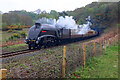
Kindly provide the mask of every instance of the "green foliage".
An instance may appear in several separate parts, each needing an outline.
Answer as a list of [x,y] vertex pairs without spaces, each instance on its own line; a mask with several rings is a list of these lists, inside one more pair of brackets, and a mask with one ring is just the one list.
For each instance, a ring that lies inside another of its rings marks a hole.
[[2,15],[2,19],[3,23],[6,23],[7,25],[8,26],[13,24],[17,24],[20,23],[20,16],[17,14],[9,13],[5,13]]
[[[91,59],[87,61],[85,67],[83,72],[83,67],[79,68],[81,69],[76,70],[74,74],[76,74],[76,75],[81,77],[82,78],[118,78],[118,46],[113,46],[109,48],[107,48],[107,50],[104,55],[99,56],[92,58]],[[70,77],[75,78],[77,77],[73,75]]]
[[120,24],[118,24],[118,27],[120,27]]
[[92,21],[94,24],[94,26],[102,28],[100,27],[103,26],[105,27],[103,28],[107,27],[111,27],[110,26],[113,22],[117,22],[117,20],[120,21],[120,20],[117,19],[120,19],[118,15],[119,13],[118,12],[120,11],[118,11],[120,8],[118,8],[118,4],[120,4],[120,2],[118,3],[103,3],[105,2],[101,3],[94,2],[90,4],[89,4],[84,7],[75,9],[74,11],[67,11],[68,14],[74,16],[75,20],[79,21],[78,22],[78,24],[82,24],[85,23],[85,19],[87,16],[91,16]]
[[2,23],[2,30],[9,30],[7,28],[7,24],[6,23]]
[[[27,34],[23,31],[22,32],[18,32],[14,30],[14,32],[12,29],[12,33],[15,33],[9,37],[8,40],[16,40],[20,38],[25,38]],[[8,30],[10,34],[11,29],[10,32],[9,30]]]
[[26,33],[24,32],[22,32],[20,33],[21,37],[25,38],[26,37]]
[[[37,14],[31,12],[27,12],[22,10],[23,11],[10,11],[9,13],[5,13],[2,15],[2,19],[3,23],[6,23],[6,26],[15,25],[24,25],[29,26],[33,25],[33,21],[35,19],[37,18]],[[33,19],[33,20],[32,20],[32,19]]]
[[40,14],[39,15],[37,19],[39,18],[46,17],[47,18],[58,19],[59,15],[60,16],[58,12],[54,10],[51,10],[50,13],[43,12]]
[[40,14],[38,18],[47,17],[45,18],[50,18],[54,19],[54,16],[51,15],[47,13],[45,14]]
[[19,22],[18,27],[19,28],[21,28],[21,24]]
[[13,37],[20,38],[20,35],[16,33],[14,33]]
[[2,26],[3,28],[7,26],[7,24],[6,23],[2,23]]
[[21,16],[21,23],[22,25],[31,26],[33,25],[33,21],[31,17],[29,16]]
[[17,40],[19,38],[12,36],[11,36],[7,39],[10,40]]
[[59,15],[59,13],[57,11],[53,10],[51,10],[50,15],[51,15],[56,19],[58,19]]
[[9,13],[5,13],[2,15],[3,23],[3,27],[13,25],[19,25],[32,26],[36,19],[37,20],[39,18],[45,17],[47,18],[58,19],[60,15],[61,16],[73,16],[75,20],[76,20],[78,24],[84,24],[85,22],[85,18],[89,16],[91,16],[93,23],[95,23],[94,26],[98,26],[96,27],[101,26],[99,27],[104,26],[105,29],[106,26],[110,26],[113,22],[117,22],[117,20],[120,21],[119,19],[120,19],[118,15],[119,13],[120,15],[120,5],[119,7],[120,2],[118,3],[106,3],[102,2],[104,3],[92,2],[94,3],[89,4],[84,7],[78,8],[73,11],[68,11],[58,12],[54,10],[51,10],[50,13],[48,13],[45,11],[41,12],[41,14],[36,14],[32,12],[28,12],[24,10],[18,11],[10,11]]
[[82,18],[78,21],[79,22],[77,23],[81,25],[86,23],[85,19]]

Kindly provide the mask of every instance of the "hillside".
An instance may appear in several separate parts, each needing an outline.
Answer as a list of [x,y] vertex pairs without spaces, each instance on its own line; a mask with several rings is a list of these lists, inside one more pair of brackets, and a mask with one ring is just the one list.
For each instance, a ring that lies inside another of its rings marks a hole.
[[[91,16],[92,20],[93,24],[94,22],[94,27],[99,27],[97,26],[101,27],[105,27],[103,28],[109,27],[114,24],[118,23],[118,19],[120,19],[120,18],[117,17],[119,17],[118,14],[120,14],[120,12],[118,12],[120,9],[120,4],[119,6],[120,2],[118,3],[105,3],[101,2],[101,3],[94,2],[90,4],[89,4],[84,7],[75,9],[74,11],[67,11],[68,14],[74,16],[74,17],[78,23],[78,24],[82,24],[86,22],[85,21],[84,19],[88,16]],[[119,22],[120,24],[120,21]]]
[[14,25],[23,25],[32,26],[37,19],[40,18],[45,17],[49,18],[58,19],[59,16],[74,16],[72,17],[76,20],[77,24],[84,24],[86,22],[85,19],[86,17],[91,16],[92,21],[93,25],[92,29],[93,28],[105,28],[110,27],[119,23],[120,23],[120,17],[117,15],[120,14],[119,9],[120,11],[120,2],[118,3],[107,3],[99,2],[101,3],[96,2],[92,2],[94,3],[89,4],[84,7],[78,8],[73,11],[68,11],[58,12],[54,10],[51,10],[50,14],[45,11],[41,12],[40,14],[36,14],[32,12],[28,12],[24,10],[18,11],[17,10],[13,11],[9,11],[9,13],[5,13],[2,15],[3,23],[2,25],[3,27],[12,25],[16,24]]

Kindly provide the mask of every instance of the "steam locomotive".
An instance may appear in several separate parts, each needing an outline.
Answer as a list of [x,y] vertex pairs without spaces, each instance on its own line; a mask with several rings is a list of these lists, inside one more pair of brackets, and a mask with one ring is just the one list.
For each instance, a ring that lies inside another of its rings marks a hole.
[[34,48],[32,49],[39,48],[49,46],[57,45],[62,42],[67,41],[72,41],[88,38],[98,35],[98,32],[96,31],[90,31],[84,35],[76,34],[75,35],[75,31],[73,29],[59,28],[56,27],[52,25],[44,24],[39,23],[41,22],[36,22],[35,25],[32,26],[29,30],[29,34],[25,41],[26,44],[28,44],[28,48],[30,49]]

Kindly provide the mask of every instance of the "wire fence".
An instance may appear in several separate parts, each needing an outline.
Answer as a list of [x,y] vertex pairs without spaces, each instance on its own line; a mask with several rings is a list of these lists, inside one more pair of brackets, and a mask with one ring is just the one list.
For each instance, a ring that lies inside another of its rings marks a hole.
[[[118,35],[115,36],[115,37],[107,39],[108,40],[97,41],[87,42],[82,44],[77,48],[73,47],[69,48],[66,49],[67,53],[66,51],[66,68],[65,66],[66,70],[66,75],[63,76],[70,77],[69,76],[73,73],[71,72],[75,71],[75,69],[79,66],[83,66],[83,70],[85,66],[85,64],[89,59],[103,54],[104,56],[104,53],[108,50],[106,49],[112,45],[115,45],[116,42],[118,42]],[[62,77],[64,78],[66,77]],[[68,74],[69,73],[71,74]]]

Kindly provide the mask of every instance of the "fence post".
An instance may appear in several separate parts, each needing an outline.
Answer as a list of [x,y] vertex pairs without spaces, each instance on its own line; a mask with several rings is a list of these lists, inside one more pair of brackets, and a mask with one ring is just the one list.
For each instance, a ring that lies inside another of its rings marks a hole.
[[62,73],[62,77],[65,78],[65,70],[66,58],[66,46],[64,46],[64,49],[63,52],[64,50],[63,55],[63,66]]
[[100,43],[100,49],[102,55],[102,40]]
[[113,45],[113,41],[111,37],[111,45]]
[[5,79],[6,77],[6,75],[7,69],[1,69],[0,76],[1,80]]
[[85,63],[85,56],[86,52],[85,54],[86,51],[85,44],[83,44],[83,69],[84,71]]
[[106,51],[106,39],[105,41],[105,53]]
[[95,41],[94,43],[94,57],[95,55]]
[[115,45],[115,39],[113,37],[113,45]]
[[110,47],[110,40],[108,40],[108,47]]

